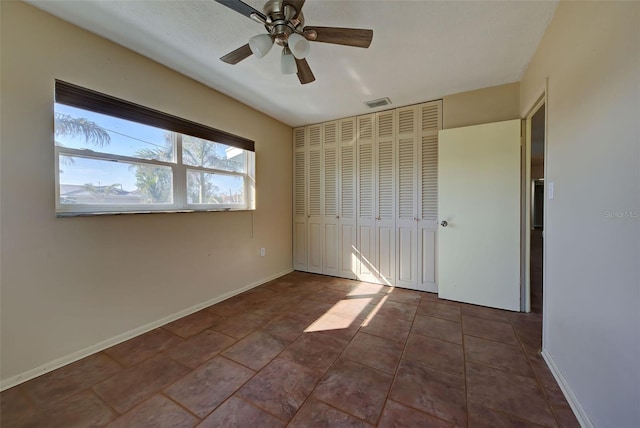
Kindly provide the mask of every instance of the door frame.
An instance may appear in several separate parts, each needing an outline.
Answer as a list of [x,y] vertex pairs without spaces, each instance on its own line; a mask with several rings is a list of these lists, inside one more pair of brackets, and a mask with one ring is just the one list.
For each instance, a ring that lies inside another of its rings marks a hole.
[[[548,205],[547,173],[548,151],[548,117],[549,113],[548,104],[548,80],[544,80],[544,87],[539,93],[534,102],[529,105],[525,112],[523,122],[522,171],[522,180],[521,227],[521,311],[529,314],[531,301],[530,266],[531,223],[532,219],[531,204],[531,137],[531,128],[532,118],[544,104],[545,107],[544,152],[544,189],[545,201],[543,211],[543,276],[542,280],[543,296],[543,320],[547,296],[546,289],[547,263],[546,259],[547,255],[547,213]],[[543,346],[544,342],[545,333],[543,334]]]

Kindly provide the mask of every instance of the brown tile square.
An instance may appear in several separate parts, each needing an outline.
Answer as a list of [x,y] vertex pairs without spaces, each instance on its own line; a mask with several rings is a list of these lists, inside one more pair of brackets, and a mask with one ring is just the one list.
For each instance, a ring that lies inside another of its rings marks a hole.
[[354,297],[373,297],[379,293],[386,294],[387,287],[382,285],[370,283],[362,282],[355,282],[355,284],[349,292],[347,296]]
[[411,305],[419,305],[422,297],[422,293],[417,291],[394,287],[389,287],[385,290],[386,292],[386,296],[388,300]]
[[284,358],[304,366],[324,372],[328,369],[335,360],[347,344],[330,336],[319,333],[305,333],[280,354],[280,357]]
[[210,359],[236,342],[236,339],[211,330],[206,330],[195,335],[172,346],[163,353],[192,369]]
[[382,338],[364,333],[358,333],[349,344],[342,354],[343,357],[359,363],[388,373],[393,375],[395,371],[403,351],[404,347],[402,343]]
[[451,342],[458,344],[462,344],[462,331],[461,324],[456,322],[427,316],[417,315],[414,321],[411,331],[413,333],[431,337]]
[[284,427],[285,423],[271,415],[245,401],[233,395],[198,425],[198,428],[247,428],[251,427],[274,428]]
[[461,322],[460,315],[460,308],[456,305],[435,302],[423,299],[418,308],[418,314],[430,316],[449,320],[457,322]]
[[207,415],[230,396],[255,374],[253,371],[232,361],[222,357],[216,356],[166,389],[165,393],[201,418]]
[[305,299],[297,304],[293,305],[288,312],[302,319],[311,323],[329,311],[334,305],[329,303],[314,301],[316,300]]
[[457,426],[465,426],[467,422],[465,388],[465,382],[463,376],[453,374],[433,369],[412,361],[402,360],[389,396],[393,400],[453,423]]
[[188,338],[206,329],[215,323],[223,320],[223,317],[216,315],[205,309],[199,311],[162,326],[163,328],[183,338]]
[[267,364],[287,346],[290,342],[287,340],[262,331],[257,331],[242,339],[222,353],[222,355],[246,366],[254,370],[259,370]]
[[265,325],[261,330],[276,336],[292,341],[293,341],[299,337],[309,325],[309,322],[301,320],[300,318],[290,314],[285,314],[274,319]]
[[569,406],[557,406],[553,405],[552,409],[555,414],[560,428],[580,428],[580,424],[574,414],[572,410]]
[[206,310],[216,315],[223,317],[231,317],[240,315],[244,313],[250,309],[250,304],[247,300],[242,298],[239,296],[234,296],[218,303],[208,307]]
[[244,299],[254,304],[258,303],[262,303],[274,298],[280,294],[280,292],[267,287],[259,286],[245,292],[238,296],[240,299]]
[[469,428],[511,428],[515,427],[528,428],[539,428],[542,426],[528,421],[526,421],[515,416],[493,410],[474,403],[469,403],[468,407],[469,423]]
[[472,336],[465,335],[464,339],[465,343],[465,353],[466,361],[482,364],[510,372],[517,375],[535,378],[535,375],[527,358],[519,346],[513,346]]
[[466,316],[462,315],[464,334],[483,338],[509,344],[512,345],[519,346],[519,343],[511,326],[509,323],[487,320],[475,317]]
[[463,347],[457,344],[421,335],[410,334],[406,346],[403,358],[409,360],[424,364],[433,368],[461,375],[464,375],[464,360]]
[[0,424],[5,424],[6,426],[15,427],[21,426],[31,421],[32,418],[35,413],[35,409],[21,389],[21,386],[11,388],[0,393]]
[[548,368],[547,364],[541,355],[539,354],[529,356],[529,360],[537,377],[537,378],[542,385],[545,391],[547,397],[547,401],[552,405],[568,406],[566,399],[549,368]]
[[422,298],[421,302],[422,301],[428,300],[429,301],[437,302],[440,300],[437,293],[429,292],[423,292],[421,296]]
[[317,400],[310,398],[299,411],[288,426],[288,428],[331,428],[335,427],[356,428],[365,428],[373,426],[361,420],[340,411]]
[[406,320],[410,321],[414,319],[417,309],[417,305],[410,305],[405,303],[401,303],[387,299],[382,301],[377,307],[377,311],[372,312],[372,315],[375,314],[374,316],[380,316],[386,318],[393,318]]
[[470,402],[488,407],[495,410],[511,414],[532,422],[547,426],[555,426],[555,421],[543,393],[535,380],[527,377],[518,376],[496,369],[467,362],[466,374],[467,382],[467,391]]
[[327,312],[310,325],[305,331],[307,333],[311,333],[316,332],[328,335],[342,341],[347,342],[353,338],[360,328],[361,321],[348,317],[340,315],[335,315]]
[[95,392],[118,412],[123,413],[157,392],[162,388],[184,375],[190,370],[186,367],[163,355],[156,355],[135,366],[131,367],[100,383],[93,387]]
[[[26,426],[35,427],[59,428],[78,427],[103,426],[118,415],[90,390],[86,390],[73,396],[46,409],[40,410]],[[3,427],[8,426],[3,419],[2,424]]]
[[240,339],[246,336],[252,332],[258,329],[271,320],[270,316],[261,315],[249,312],[240,315],[232,316],[214,324],[211,329],[235,338]]
[[518,314],[516,313],[503,310],[468,304],[460,304],[461,314],[467,316],[471,316],[488,320],[504,322],[508,322],[511,314]]
[[400,404],[388,399],[384,408],[380,422],[377,427],[382,428],[427,427],[432,428],[453,428],[452,424],[436,418],[427,414]]
[[[286,302],[278,296],[269,300],[251,305],[251,312],[258,315],[269,319],[273,319],[280,316],[284,312],[290,308],[294,304],[292,303]],[[286,295],[282,296],[286,298]]]
[[326,286],[329,288],[332,288],[349,292],[358,286],[359,282],[358,281],[340,278],[334,278],[334,280],[329,282]]
[[308,295],[310,299],[317,300],[322,302],[331,304],[335,304],[346,297],[348,293],[347,291],[335,289],[336,288],[324,288]]
[[311,393],[321,375],[319,371],[311,369],[282,358],[276,358],[241,388],[236,394],[285,421],[289,421]]
[[131,427],[140,428],[157,428],[161,427],[174,428],[187,428],[195,426],[200,420],[163,395],[157,394],[132,409],[108,425],[108,428],[127,428]]
[[181,339],[172,333],[162,328],[157,328],[141,335],[109,348],[103,352],[124,366],[128,367],[138,363],[166,349],[172,345],[179,342]]
[[296,282],[291,278],[291,274],[275,279],[263,284],[263,287],[270,289],[277,292],[284,293],[289,292],[292,288],[296,286]]
[[409,334],[412,325],[411,321],[399,319],[391,319],[373,316],[363,322],[360,331],[370,334],[389,339],[401,342],[405,342]]
[[355,363],[347,360],[341,360],[334,365],[315,390],[313,396],[318,399],[332,406],[366,421],[372,424],[376,423],[381,413],[393,376]]
[[53,404],[71,396],[123,370],[117,363],[102,353],[98,353],[85,358],[27,382],[20,386],[35,406],[39,408]]
[[542,318],[532,316],[529,314],[521,314],[524,316],[517,318],[512,318],[511,323],[526,353],[535,355],[541,351],[542,345]]
[[363,320],[375,309],[374,298],[370,297],[355,297],[341,300],[335,303],[326,313],[345,317],[354,320]]

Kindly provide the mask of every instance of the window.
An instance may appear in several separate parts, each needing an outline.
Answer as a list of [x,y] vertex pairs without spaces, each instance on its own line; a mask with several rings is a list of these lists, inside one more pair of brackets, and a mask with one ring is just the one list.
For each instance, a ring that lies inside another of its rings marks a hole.
[[60,81],[56,81],[55,123],[56,209],[58,216],[134,212],[159,212],[234,210],[249,210],[255,208],[255,173],[254,142],[246,139],[144,107]]

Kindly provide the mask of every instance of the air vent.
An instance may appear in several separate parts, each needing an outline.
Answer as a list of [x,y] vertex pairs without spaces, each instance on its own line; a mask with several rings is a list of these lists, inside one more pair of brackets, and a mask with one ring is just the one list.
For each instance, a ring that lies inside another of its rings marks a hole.
[[366,105],[370,108],[375,108],[385,106],[391,104],[391,102],[389,98],[385,97],[386,98],[382,98],[370,101],[365,102]]

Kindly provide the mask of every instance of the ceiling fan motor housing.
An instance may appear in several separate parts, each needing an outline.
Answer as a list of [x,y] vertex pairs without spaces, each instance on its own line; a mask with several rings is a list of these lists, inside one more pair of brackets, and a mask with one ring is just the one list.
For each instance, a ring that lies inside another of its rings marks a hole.
[[264,26],[274,38],[275,43],[281,46],[286,46],[289,35],[295,32],[301,33],[301,31],[304,26],[304,18],[302,12],[297,10],[290,5],[283,5],[283,0],[269,0],[264,6],[263,11],[268,19],[268,24]]

